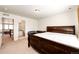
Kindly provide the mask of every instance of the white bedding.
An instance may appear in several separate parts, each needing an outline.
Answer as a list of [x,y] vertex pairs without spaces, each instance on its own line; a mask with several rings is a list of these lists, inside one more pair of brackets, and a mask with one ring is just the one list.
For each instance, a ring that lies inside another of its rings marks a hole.
[[41,33],[35,34],[33,35],[40,37],[53,41],[66,45],[74,47],[79,49],[79,41],[75,35],[68,34],[56,33],[48,32],[44,32],[46,33]]

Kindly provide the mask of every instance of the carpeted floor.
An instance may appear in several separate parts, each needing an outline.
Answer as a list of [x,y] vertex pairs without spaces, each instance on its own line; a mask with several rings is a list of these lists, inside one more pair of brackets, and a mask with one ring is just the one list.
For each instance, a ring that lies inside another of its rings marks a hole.
[[0,54],[37,54],[39,53],[35,51],[32,47],[28,48],[28,43],[27,39],[20,39],[17,41],[11,41],[7,43],[3,44],[3,45],[0,49]]

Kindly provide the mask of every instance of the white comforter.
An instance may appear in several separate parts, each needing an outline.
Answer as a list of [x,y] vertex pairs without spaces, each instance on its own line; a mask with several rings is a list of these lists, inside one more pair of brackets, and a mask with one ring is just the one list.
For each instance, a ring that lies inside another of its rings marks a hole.
[[56,33],[48,32],[44,32],[46,33],[41,33],[35,34],[33,35],[40,37],[53,41],[63,44],[74,47],[79,49],[79,41],[75,35],[68,34]]

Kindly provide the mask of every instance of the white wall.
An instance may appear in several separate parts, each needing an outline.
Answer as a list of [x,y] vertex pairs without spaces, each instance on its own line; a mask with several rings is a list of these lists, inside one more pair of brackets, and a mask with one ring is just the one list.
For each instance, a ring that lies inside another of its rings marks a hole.
[[25,27],[26,37],[27,35],[28,30],[29,31],[38,30],[38,20],[29,18],[25,18],[26,24],[25,23]]
[[76,23],[74,16],[75,18],[74,14],[75,16],[74,11],[74,10],[70,11],[69,11],[61,13],[54,15],[53,15],[50,17],[44,19],[40,19],[38,22],[39,22],[39,30],[46,30],[46,27],[49,26],[64,26],[75,25],[75,21]]
[[15,17],[14,20],[14,39],[15,41],[18,40],[19,34],[19,28],[17,27],[19,27],[18,23],[19,25],[19,20],[18,22],[19,18],[17,17]]

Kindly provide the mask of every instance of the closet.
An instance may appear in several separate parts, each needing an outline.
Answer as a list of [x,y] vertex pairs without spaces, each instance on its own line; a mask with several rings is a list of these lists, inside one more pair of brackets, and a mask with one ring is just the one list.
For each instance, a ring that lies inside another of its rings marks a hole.
[[25,20],[20,20],[19,23],[19,37],[25,37]]

